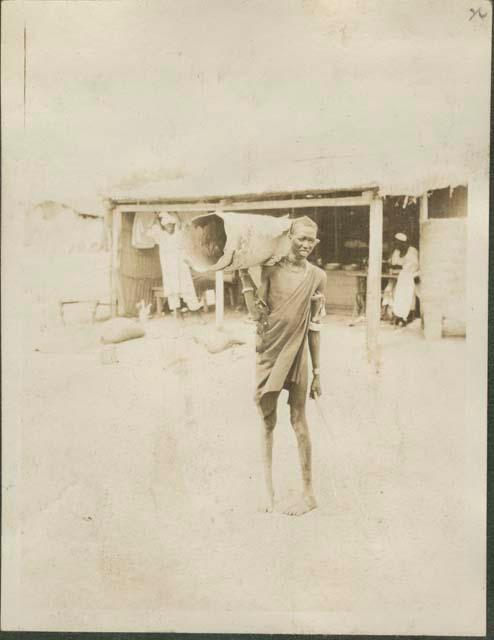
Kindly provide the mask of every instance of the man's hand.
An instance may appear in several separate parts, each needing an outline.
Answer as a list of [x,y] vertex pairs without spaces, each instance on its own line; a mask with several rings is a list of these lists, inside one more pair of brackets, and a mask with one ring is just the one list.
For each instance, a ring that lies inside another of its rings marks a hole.
[[325,303],[325,296],[319,292],[311,297],[311,321],[317,323],[321,322],[323,310]]
[[310,390],[310,398],[315,399],[323,394],[322,393],[320,378],[318,374],[316,374],[313,378]]

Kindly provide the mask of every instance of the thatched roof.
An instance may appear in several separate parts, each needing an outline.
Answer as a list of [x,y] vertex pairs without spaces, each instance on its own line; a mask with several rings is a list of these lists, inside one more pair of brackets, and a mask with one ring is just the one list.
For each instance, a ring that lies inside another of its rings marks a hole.
[[413,166],[403,166],[401,172],[398,164],[392,165],[383,162],[380,168],[373,170],[365,162],[352,164],[335,168],[333,162],[308,161],[302,166],[296,161],[290,166],[271,168],[267,167],[264,174],[259,166],[257,179],[242,179],[232,176],[226,179],[223,173],[164,182],[148,183],[138,188],[110,190],[107,197],[116,202],[153,202],[160,203],[231,200],[251,200],[265,198],[280,198],[288,194],[299,197],[311,197],[319,194],[332,195],[343,193],[360,193],[366,190],[376,190],[383,196],[389,195],[418,196],[430,190],[467,184],[471,172],[466,167],[457,168],[450,165],[439,170],[429,168],[429,173],[424,172],[424,167],[418,163]]

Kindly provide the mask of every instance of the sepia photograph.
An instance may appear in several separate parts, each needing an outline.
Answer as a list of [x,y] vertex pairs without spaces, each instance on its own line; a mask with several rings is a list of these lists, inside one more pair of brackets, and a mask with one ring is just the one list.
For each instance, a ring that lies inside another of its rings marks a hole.
[[2,184],[2,479],[1,628],[5,631],[149,632],[483,636],[486,632],[487,323],[489,228],[489,166],[492,3],[487,0],[10,0],[1,4]]

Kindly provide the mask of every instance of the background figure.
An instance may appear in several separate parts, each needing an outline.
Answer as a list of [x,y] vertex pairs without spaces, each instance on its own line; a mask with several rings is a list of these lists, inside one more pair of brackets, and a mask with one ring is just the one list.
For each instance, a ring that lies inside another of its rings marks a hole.
[[406,325],[411,311],[415,310],[416,294],[415,278],[419,275],[419,257],[418,250],[409,244],[407,236],[403,233],[395,234],[396,246],[391,258],[391,266],[396,269],[401,269],[394,289],[392,303],[392,308],[395,319],[395,323],[404,326]]
[[[381,319],[390,321],[394,319],[393,310],[394,295],[396,284],[396,280],[393,278],[389,278],[383,291],[382,298],[382,308]],[[397,245],[397,235],[401,236],[405,234],[396,234],[393,246],[393,250],[388,260],[391,270],[397,269],[400,259],[400,252],[396,245]]]
[[176,315],[176,311],[180,308],[182,299],[190,311],[197,311],[201,308],[201,304],[198,300],[194,286],[190,268],[184,256],[182,245],[182,236],[175,217],[165,212],[159,215],[159,222],[154,225],[150,233],[159,246],[159,252],[161,265],[164,293],[171,311]]

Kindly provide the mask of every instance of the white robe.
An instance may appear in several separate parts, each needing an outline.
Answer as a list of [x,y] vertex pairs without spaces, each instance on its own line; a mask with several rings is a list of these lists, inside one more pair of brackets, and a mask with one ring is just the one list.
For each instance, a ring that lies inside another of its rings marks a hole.
[[415,299],[416,289],[414,279],[419,270],[419,255],[417,249],[410,246],[406,254],[402,258],[397,251],[393,253],[391,263],[395,265],[399,264],[403,267],[398,276],[394,292],[393,301],[393,312],[396,317],[406,320],[410,312],[415,307]]
[[164,295],[167,297],[168,303],[171,310],[177,309],[180,305],[180,298],[184,298],[183,299],[191,311],[195,311],[202,306],[198,299],[195,290],[190,269],[184,260],[182,246],[182,236],[179,230],[175,230],[174,234],[169,233],[159,225],[155,224],[149,233],[156,241],[159,247],[159,251],[162,274]]

